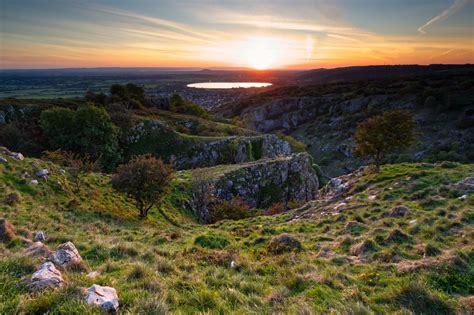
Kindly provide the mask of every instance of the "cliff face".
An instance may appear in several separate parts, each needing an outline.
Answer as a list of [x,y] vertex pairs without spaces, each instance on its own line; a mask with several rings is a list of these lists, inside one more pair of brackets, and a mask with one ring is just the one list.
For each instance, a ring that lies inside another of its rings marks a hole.
[[157,121],[144,121],[136,125],[133,132],[128,139],[129,142],[127,155],[147,153],[152,153],[174,164],[175,168],[181,170],[202,167],[209,167],[222,164],[232,164],[249,162],[266,158],[274,158],[280,156],[286,156],[291,154],[292,150],[288,142],[280,139],[275,135],[269,134],[258,136],[207,137],[191,136],[178,133]]
[[263,132],[268,132],[274,130],[290,130],[310,121],[322,115],[336,115],[342,112],[349,114],[361,111],[371,104],[386,104],[387,108],[413,108],[415,105],[413,101],[401,101],[392,96],[386,95],[376,95],[364,97],[359,97],[347,100],[338,95],[329,95],[317,97],[284,97],[267,102],[259,106],[246,108],[241,115],[242,119],[248,127]]
[[278,202],[285,204],[291,201],[304,202],[315,199],[318,195],[319,182],[316,172],[313,168],[311,156],[305,152],[289,156],[284,156],[271,159],[263,159],[258,161],[231,166],[227,169],[220,167],[196,170],[193,174],[192,196],[187,202],[188,207],[195,213],[202,222],[209,222],[211,212],[213,207],[223,200],[231,200],[238,197],[253,208],[265,209]]

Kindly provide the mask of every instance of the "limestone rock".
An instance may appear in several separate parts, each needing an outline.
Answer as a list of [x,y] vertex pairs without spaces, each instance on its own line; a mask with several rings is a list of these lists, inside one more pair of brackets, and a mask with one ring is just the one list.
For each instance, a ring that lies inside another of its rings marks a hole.
[[0,157],[0,162],[5,163],[9,162],[8,161],[6,158],[2,157]]
[[64,281],[59,270],[58,271],[52,262],[44,262],[40,267],[31,277],[31,281],[29,285],[30,290],[34,291],[38,291],[43,290],[47,288],[54,287],[61,287],[64,283]]
[[20,160],[24,160],[24,157],[22,153],[17,152],[13,152],[11,156],[15,159]]
[[52,259],[55,264],[64,268],[73,267],[81,263],[82,262],[82,258],[79,253],[75,246],[72,242],[67,242],[58,246],[57,251],[53,254]]
[[35,180],[32,180],[28,183],[32,186],[35,186],[39,184],[38,180],[34,179]]
[[16,237],[16,230],[15,228],[8,220],[4,219],[0,219],[0,240],[4,242],[8,242],[12,240]]
[[114,288],[106,286],[102,286],[94,284],[87,289],[85,300],[87,304],[91,305],[95,305],[105,310],[117,312],[119,305],[117,292]]
[[268,248],[269,252],[276,254],[280,254],[286,252],[292,252],[290,251],[300,250],[302,247],[300,241],[293,236],[285,233],[275,236],[270,240],[267,248]]
[[46,177],[49,173],[50,172],[46,169],[43,169],[39,170],[34,174],[38,177]]
[[91,271],[93,272],[89,272],[87,275],[87,277],[93,279],[99,276],[100,274],[100,273],[96,271]]
[[45,232],[41,231],[37,231],[35,232],[34,241],[37,242],[37,241],[42,242],[46,241],[47,237]]
[[[305,202],[315,199],[318,195],[319,182],[316,172],[312,166],[312,158],[306,153],[301,153],[289,156],[285,156],[230,166],[226,168],[216,168],[202,169],[195,172],[195,177],[205,177],[205,188],[195,192],[192,197],[185,205],[197,215],[203,223],[209,222],[209,214],[213,206],[224,200],[228,201],[238,197],[251,207],[267,208],[277,202],[285,203],[291,200]],[[204,172],[204,176],[199,175]]]

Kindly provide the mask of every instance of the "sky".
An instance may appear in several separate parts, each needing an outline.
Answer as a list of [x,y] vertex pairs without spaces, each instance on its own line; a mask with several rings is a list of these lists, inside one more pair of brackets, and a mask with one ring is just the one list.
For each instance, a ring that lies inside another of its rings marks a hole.
[[200,68],[247,67],[258,69],[278,68],[291,69],[326,68],[359,65],[397,64],[474,63],[474,0],[298,0],[246,1],[120,0],[0,0],[0,69],[94,67],[196,67]]

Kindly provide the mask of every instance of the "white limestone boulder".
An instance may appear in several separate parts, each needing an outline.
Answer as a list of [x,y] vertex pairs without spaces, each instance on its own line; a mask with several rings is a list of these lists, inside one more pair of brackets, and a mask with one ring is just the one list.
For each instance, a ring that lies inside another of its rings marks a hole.
[[64,281],[59,270],[56,269],[55,265],[51,262],[44,262],[37,271],[32,274],[31,278],[31,282],[29,283],[29,287],[31,291],[40,291],[48,288],[63,287]]
[[94,305],[99,307],[105,310],[112,311],[116,312],[119,307],[118,296],[116,291],[113,287],[102,286],[94,284],[87,289],[85,300],[88,305]]

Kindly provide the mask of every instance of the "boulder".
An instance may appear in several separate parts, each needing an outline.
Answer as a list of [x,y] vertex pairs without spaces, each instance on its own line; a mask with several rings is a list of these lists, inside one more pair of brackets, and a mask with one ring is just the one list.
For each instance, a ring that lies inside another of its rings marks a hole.
[[7,163],[8,161],[6,158],[2,157],[0,157],[0,162],[3,163]]
[[0,219],[0,240],[4,242],[8,242],[12,240],[16,237],[16,230],[15,228],[8,220],[4,219]]
[[40,267],[31,277],[31,282],[29,283],[29,287],[31,291],[40,291],[49,288],[60,287],[64,285],[64,281],[59,270],[56,269],[55,265],[51,262],[44,262]]
[[453,188],[458,191],[460,195],[469,194],[473,192],[474,192],[474,177],[467,177],[453,185]]
[[34,179],[35,180],[32,180],[28,183],[32,186],[35,186],[39,184],[38,180]]
[[46,241],[47,237],[45,232],[41,231],[37,231],[35,232],[34,241],[37,242],[37,241],[42,242]]
[[53,254],[52,259],[54,263],[58,266],[66,268],[78,266],[82,262],[82,258],[79,253],[75,246],[72,242],[67,242],[58,246],[57,251]]
[[273,237],[269,242],[267,248],[269,252],[276,254],[280,254],[282,253],[294,251],[301,250],[302,248],[301,242],[298,239],[291,235],[284,233]]
[[118,297],[116,290],[112,287],[102,286],[94,284],[87,289],[85,300],[87,304],[97,306],[105,310],[110,311],[116,312],[119,306]]
[[404,206],[397,206],[393,208],[389,211],[389,216],[392,217],[404,217],[408,212],[408,208]]

